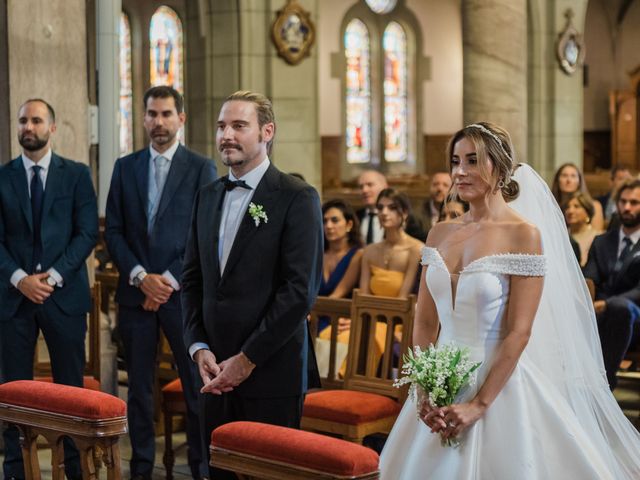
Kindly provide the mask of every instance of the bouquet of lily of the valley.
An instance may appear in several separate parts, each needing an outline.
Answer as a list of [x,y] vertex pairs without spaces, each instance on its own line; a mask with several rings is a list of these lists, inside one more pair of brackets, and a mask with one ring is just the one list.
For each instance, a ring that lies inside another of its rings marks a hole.
[[[436,346],[430,345],[427,350],[422,350],[419,346],[415,346],[413,350],[409,350],[403,357],[402,377],[395,382],[393,386],[400,387],[406,384],[410,384],[410,396],[415,400],[417,395],[423,392],[433,408],[451,405],[459,392],[462,388],[473,383],[472,373],[480,366],[481,362],[474,363],[469,360],[469,349],[456,346],[454,342]],[[460,444],[454,439],[448,439],[442,443],[452,447]],[[417,404],[419,410],[421,405]]]

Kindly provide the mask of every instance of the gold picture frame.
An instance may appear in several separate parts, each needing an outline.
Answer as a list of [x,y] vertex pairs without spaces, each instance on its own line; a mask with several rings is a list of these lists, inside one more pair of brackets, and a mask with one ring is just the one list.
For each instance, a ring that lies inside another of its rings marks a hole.
[[574,15],[573,10],[569,8],[565,11],[566,23],[564,29],[559,35],[556,47],[556,54],[560,67],[567,75],[571,75],[583,65],[586,51],[582,35],[577,31],[573,25],[572,19]]
[[310,13],[303,9],[297,0],[288,0],[287,5],[281,10],[277,12],[277,17],[272,26],[272,39],[279,55],[288,63],[292,65],[296,65],[301,62],[304,57],[308,56],[315,39],[315,27],[310,18]]

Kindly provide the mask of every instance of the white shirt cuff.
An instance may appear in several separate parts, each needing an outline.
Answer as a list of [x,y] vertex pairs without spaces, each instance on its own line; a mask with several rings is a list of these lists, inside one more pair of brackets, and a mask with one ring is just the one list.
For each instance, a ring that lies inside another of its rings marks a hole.
[[191,359],[195,361],[194,356],[197,351],[203,349],[209,350],[209,346],[206,343],[202,342],[197,342],[192,344],[189,348],[189,354],[191,358]]
[[10,279],[10,283],[17,289],[18,289],[18,285],[20,281],[24,278],[28,276],[28,275],[24,270],[20,269],[18,269],[11,275]]
[[131,271],[129,277],[129,285],[133,286],[133,280],[140,272],[145,271],[144,267],[140,265],[136,265]]
[[166,270],[162,275],[169,280],[170,283],[172,287],[175,291],[179,291],[180,289],[180,285],[172,274],[169,270]]
[[54,268],[50,268],[47,272],[56,282],[56,286],[59,288],[62,288],[64,284],[64,281],[61,275]]

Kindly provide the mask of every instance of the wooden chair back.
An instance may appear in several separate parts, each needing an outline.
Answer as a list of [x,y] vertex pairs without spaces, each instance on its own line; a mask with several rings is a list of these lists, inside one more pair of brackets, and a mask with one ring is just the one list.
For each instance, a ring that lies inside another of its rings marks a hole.
[[[90,376],[99,382],[100,380],[100,337],[101,293],[102,291],[100,282],[96,281],[90,290],[91,294],[91,308],[87,317],[87,327],[85,375]],[[48,377],[52,376],[52,370],[48,352],[42,352],[36,347],[34,362],[34,377]]]
[[338,322],[341,317],[349,317],[351,313],[351,299],[338,299],[319,296],[309,316],[309,329],[312,337],[316,342],[318,334],[318,325],[320,317],[329,317],[331,332],[329,343],[329,366],[327,376],[321,379],[323,389],[331,389],[342,388],[343,383],[343,379],[339,378],[338,371],[341,366],[336,364],[338,327]]
[[[401,402],[406,399],[407,388],[399,389],[392,386],[402,367],[402,358],[412,344],[413,323],[415,312],[416,296],[412,294],[407,298],[396,298],[361,294],[357,289],[353,292],[351,314],[351,331],[344,388],[379,394],[394,398]],[[385,340],[381,358],[376,352],[376,330],[380,328],[386,328]],[[399,346],[396,337],[397,333],[400,337]]]

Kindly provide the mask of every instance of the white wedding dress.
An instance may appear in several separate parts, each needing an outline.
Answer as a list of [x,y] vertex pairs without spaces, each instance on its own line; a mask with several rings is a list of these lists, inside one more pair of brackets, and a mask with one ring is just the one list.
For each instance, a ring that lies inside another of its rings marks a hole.
[[[621,412],[606,384],[595,328],[595,318],[574,257],[557,256],[557,250],[570,252],[565,231],[558,245],[542,230],[543,249],[547,254],[553,246],[557,247],[551,255],[502,254],[485,256],[470,263],[459,275],[455,291],[450,273],[437,249],[424,246],[422,262],[426,266],[426,285],[435,302],[441,326],[438,343],[454,342],[460,346],[469,348],[471,361],[483,363],[475,373],[475,383],[461,391],[456,403],[471,400],[484,382],[504,334],[503,321],[509,298],[510,275],[546,276],[543,297],[534,322],[532,337],[506,384],[481,418],[459,436],[460,446],[456,448],[441,445],[439,434],[434,434],[418,417],[414,400],[407,400],[388,438],[380,459],[381,479],[386,480],[404,479],[465,480],[535,480],[640,479],[640,435]],[[566,287],[565,271],[575,269],[574,287]],[[544,204],[545,221],[552,221],[556,212]],[[536,173],[527,166],[529,180],[539,181]],[[584,322],[580,330],[569,321]],[[571,325],[565,339],[561,328]],[[559,226],[564,228],[561,214],[557,211]]]

